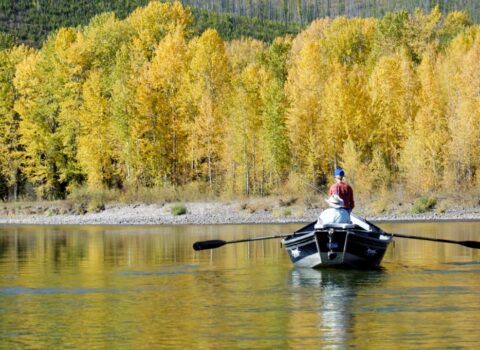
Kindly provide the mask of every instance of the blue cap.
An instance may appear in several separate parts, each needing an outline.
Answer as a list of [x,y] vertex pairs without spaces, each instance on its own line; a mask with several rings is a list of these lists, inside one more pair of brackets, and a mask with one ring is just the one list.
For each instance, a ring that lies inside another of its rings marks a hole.
[[339,167],[335,170],[334,175],[336,177],[340,177],[338,176],[342,177],[345,176],[344,170],[341,168]]

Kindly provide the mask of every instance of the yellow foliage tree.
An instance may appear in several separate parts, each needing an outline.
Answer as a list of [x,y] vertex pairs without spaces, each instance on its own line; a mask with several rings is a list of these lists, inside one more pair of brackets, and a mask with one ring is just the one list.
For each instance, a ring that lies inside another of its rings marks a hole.
[[246,67],[250,64],[258,63],[259,57],[266,47],[265,43],[255,39],[247,38],[243,38],[238,40],[233,40],[225,43],[226,47],[226,53],[229,63],[231,67],[232,76],[238,78]]
[[365,62],[372,48],[376,25],[375,19],[363,19],[357,18],[349,19],[345,17],[337,17],[325,31],[325,37],[321,39],[324,58],[330,62],[344,65],[361,64]]
[[134,37],[135,33],[131,26],[125,21],[119,20],[114,13],[104,13],[94,17],[82,32],[82,36],[78,38],[80,39],[79,45],[77,46],[79,57],[83,59],[87,65],[86,69],[103,69],[104,80],[107,78],[114,66],[115,58],[120,48]]
[[[253,179],[252,173],[251,144],[252,138],[256,140],[259,138],[259,130],[250,128],[252,118],[258,118],[259,108],[258,94],[260,93],[259,86],[262,77],[255,76],[261,72],[258,65],[262,53],[266,46],[263,42],[249,38],[244,38],[226,43],[226,53],[231,72],[232,81],[231,83],[232,89],[225,121],[225,135],[222,158],[222,164],[225,174],[223,189],[226,194],[253,193],[253,188],[257,185]],[[249,77],[247,71],[251,72],[255,75]],[[255,104],[250,106],[250,101]],[[258,151],[258,146],[254,151]]]
[[84,37],[81,32],[74,29],[62,28],[56,33],[52,58],[53,69],[50,79],[55,81],[54,95],[58,96],[59,104],[58,120],[60,125],[56,132],[61,141],[63,153],[68,161],[60,170],[60,180],[70,184],[79,184],[83,179],[84,175],[76,159],[77,153],[77,140],[79,132],[79,112],[82,102],[82,87],[89,64],[88,60],[83,51]]
[[198,39],[191,42],[189,46],[191,57],[188,88],[191,105],[188,109],[191,114],[192,121],[191,136],[191,154],[192,166],[196,176],[205,177],[212,188],[214,179],[219,173],[220,158],[223,152],[222,147],[225,134],[224,121],[226,106],[228,100],[230,81],[230,72],[224,45],[216,30],[208,29]]
[[398,55],[387,56],[381,57],[377,63],[370,77],[368,85],[369,91],[371,98],[371,109],[372,113],[370,126],[372,131],[370,135],[370,143],[375,145],[377,149],[381,150],[385,156],[388,168],[395,174],[398,169],[399,156],[405,141],[412,129],[413,118],[416,112],[415,99],[416,92],[418,89],[414,72],[409,61],[402,56]]
[[269,48],[262,53],[261,58],[262,66],[265,71],[261,93],[262,101],[264,106],[262,114],[263,128],[261,135],[264,144],[263,151],[263,155],[267,175],[265,185],[267,192],[278,189],[288,177],[288,173],[290,169],[290,147],[286,125],[286,115],[287,101],[284,86],[287,78],[288,70],[288,62],[291,55],[292,43],[292,39],[288,37],[283,38],[278,38],[271,44]]
[[258,194],[262,187],[263,180],[262,167],[263,163],[262,154],[263,145],[261,136],[262,122],[261,116],[263,107],[263,102],[261,96],[261,91],[263,76],[260,67],[254,64],[250,64],[244,70],[236,83],[230,117],[228,122],[232,143],[225,145],[226,153],[233,155],[233,158],[236,163],[235,167],[230,169],[231,181],[237,182],[239,186],[234,183],[234,188],[240,187],[243,194]]
[[297,61],[305,45],[311,42],[315,42],[319,43],[324,37],[325,39],[326,32],[331,24],[332,20],[328,18],[315,19],[304,31],[303,31],[296,36],[295,37],[292,42],[291,55],[291,63]]
[[[12,198],[16,201],[18,194],[18,186],[20,181],[21,171],[22,149],[20,141],[19,129],[20,117],[18,113],[14,110],[14,105],[17,93],[13,84],[13,80],[16,72],[16,65],[33,53],[33,50],[23,46],[19,46],[6,50],[0,50],[0,175],[4,180],[7,188],[5,189],[4,198]],[[4,193],[4,188],[0,189]]]
[[291,63],[285,89],[289,105],[287,112],[287,126],[292,149],[292,160],[295,171],[305,174],[309,181],[314,181],[326,171],[328,162],[331,157],[330,150],[325,148],[325,122],[322,118],[322,105],[326,82],[330,73],[322,58],[320,44],[313,40],[305,43],[298,55]]
[[324,164],[325,169],[330,169],[340,161],[344,143],[348,137],[354,142],[360,153],[364,157],[369,148],[371,141],[370,137],[375,126],[372,124],[369,110],[370,102],[370,98],[366,88],[367,78],[362,68],[358,66],[353,66],[349,69],[347,66],[336,64],[334,69],[327,83],[323,99],[323,109],[322,113],[324,122],[324,130],[325,137],[321,142],[322,147],[328,155]]
[[424,14],[421,9],[417,9],[414,14],[410,16],[405,30],[407,43],[413,61],[419,62],[426,53],[433,48],[437,49],[440,44],[438,37],[440,27],[440,23],[442,15],[438,6],[436,6],[431,10],[430,14]]
[[369,174],[363,161],[361,153],[355,143],[350,137],[343,143],[342,161],[339,165],[346,169],[348,174],[348,183],[355,189],[355,193],[359,193],[363,196],[371,192],[371,185]]
[[480,153],[478,145],[480,145],[480,99],[479,95],[480,87],[480,33],[477,29],[476,40],[472,43],[461,41],[451,44],[455,46],[455,52],[451,50],[447,53],[452,53],[453,57],[447,57],[445,62],[446,68],[443,72],[447,75],[444,79],[449,96],[448,115],[451,141],[448,145],[446,159],[446,171],[445,182],[448,187],[464,189],[469,188],[473,185],[480,186]]
[[183,92],[188,64],[187,53],[187,44],[180,29],[175,32],[166,36],[158,45],[151,63],[145,65],[139,80],[136,92],[136,116],[131,125],[130,133],[131,143],[134,149],[136,169],[138,180],[144,185],[171,183],[175,185],[179,184],[187,164],[187,136],[188,126],[182,107]]
[[139,41],[140,46],[144,48],[147,56],[150,57],[155,51],[158,44],[167,34],[175,32],[179,27],[183,33],[190,34],[190,27],[193,22],[193,18],[189,9],[184,7],[179,1],[171,2],[150,1],[146,7],[138,7],[125,21],[131,25],[134,30]]
[[135,98],[137,87],[142,76],[140,73],[147,59],[143,48],[138,41],[134,39],[129,43],[123,45],[117,54],[114,68],[112,72],[112,85],[111,89],[112,93],[111,99],[109,99],[109,110],[114,128],[115,136],[119,141],[122,151],[119,155],[120,159],[121,173],[127,185],[131,185],[138,186],[137,179],[135,175],[134,165],[137,161],[137,156],[134,151],[134,144],[131,137],[131,124],[134,122],[136,113],[136,100]]
[[57,56],[63,44],[69,46],[69,39],[65,40],[64,36],[52,35],[44,44],[40,52],[30,55],[23,61],[18,64],[14,80],[14,84],[18,94],[14,108],[21,117],[19,128],[20,139],[24,147],[24,158],[22,170],[29,180],[35,187],[38,196],[42,198],[62,198],[65,194],[65,189],[71,179],[70,175],[75,172],[75,155],[71,150],[75,148],[64,147],[65,135],[69,134],[69,125],[62,122],[61,116],[63,105],[71,93],[63,86],[68,80],[61,69],[57,73],[56,68],[61,66]]
[[89,189],[94,190],[114,185],[116,170],[114,164],[117,162],[115,141],[113,137],[112,124],[108,116],[107,106],[107,101],[102,90],[101,83],[101,71],[93,70],[89,75],[83,86],[82,92],[84,101],[79,114],[80,130],[78,141],[78,160],[85,171],[87,175],[87,181]]
[[438,73],[435,64],[435,58],[432,53],[425,55],[418,69],[418,74],[420,85],[420,89],[418,95],[418,102],[419,108],[414,121],[413,129],[410,135],[403,153],[401,163],[406,181],[406,185],[412,192],[419,193],[424,193],[429,191],[438,190],[443,177],[443,171],[445,152],[444,146],[448,143],[449,137],[448,123],[446,117],[446,108],[444,98],[437,77]]

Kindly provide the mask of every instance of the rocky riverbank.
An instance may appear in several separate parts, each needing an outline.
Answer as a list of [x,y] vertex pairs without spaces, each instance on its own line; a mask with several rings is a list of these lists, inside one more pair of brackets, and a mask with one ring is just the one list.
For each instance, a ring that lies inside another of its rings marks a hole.
[[[247,203],[239,201],[237,202],[191,202],[182,204],[185,210],[185,214],[179,215],[172,214],[174,206],[179,206],[173,203],[157,204],[109,204],[97,212],[77,213],[63,202],[55,204],[42,205],[37,203],[29,205],[12,207],[4,206],[0,212],[0,224],[36,224],[59,225],[100,224],[129,225],[171,224],[211,224],[296,223],[310,222],[315,220],[323,208],[306,208],[302,206],[290,206],[268,205],[260,203]],[[359,209],[355,210],[356,214],[376,222],[395,221],[407,221],[480,220],[480,206],[469,208],[460,207],[446,209],[441,212],[432,211],[419,214],[415,214],[404,210],[396,210],[380,214],[374,214]]]

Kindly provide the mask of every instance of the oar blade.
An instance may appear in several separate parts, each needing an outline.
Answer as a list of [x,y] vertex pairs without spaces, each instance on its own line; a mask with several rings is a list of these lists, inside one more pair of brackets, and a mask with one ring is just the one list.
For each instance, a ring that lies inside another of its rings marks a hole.
[[227,242],[223,240],[210,240],[206,241],[202,241],[196,242],[193,244],[193,249],[197,251],[202,250],[210,249],[214,249],[222,246],[226,244],[227,244]]
[[459,241],[458,243],[466,247],[472,248],[475,249],[480,249],[480,242],[476,241]]

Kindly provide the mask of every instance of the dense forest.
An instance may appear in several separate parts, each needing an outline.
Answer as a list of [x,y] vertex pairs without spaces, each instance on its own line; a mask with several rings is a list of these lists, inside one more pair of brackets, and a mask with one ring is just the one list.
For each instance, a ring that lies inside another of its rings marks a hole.
[[[269,42],[280,36],[287,34],[297,34],[316,18],[327,17],[334,18],[339,16],[354,17],[381,17],[390,12],[401,10],[414,11],[418,8],[427,13],[437,6],[443,14],[459,10],[465,11],[473,23],[478,23],[480,16],[480,2],[476,0],[181,0],[185,6],[189,6],[194,16],[193,29],[200,33],[209,28],[215,28],[224,40],[236,39],[246,36]],[[74,27],[87,24],[92,17],[103,12],[114,12],[119,19],[125,19],[136,7],[148,5],[149,0],[97,0],[93,1],[81,0],[0,0],[0,30],[13,35],[18,43],[24,43],[38,48],[50,32],[62,27]]]
[[[123,19],[139,6],[145,6],[150,0],[118,0],[106,1],[102,0],[92,1],[80,0],[76,1],[68,0],[59,1],[45,0],[24,0],[12,1],[0,0],[0,30],[13,36],[18,43],[23,43],[38,48],[51,32],[62,27],[74,27],[88,24],[89,20],[96,15],[105,12],[114,12],[118,18]],[[205,10],[200,6],[191,8],[194,18],[192,29],[199,33],[209,28],[215,28],[221,35],[226,40],[247,36],[256,38],[265,41],[272,41],[275,37],[289,33],[294,34],[299,32],[301,28],[299,23],[292,22],[286,23],[253,16],[251,17],[228,13]]]
[[211,11],[235,14],[245,16],[254,17],[287,23],[297,23],[306,24],[320,17],[336,17],[340,16],[353,17],[380,17],[389,12],[401,10],[413,11],[417,8],[429,13],[436,6],[444,13],[461,10],[468,12],[474,20],[478,20],[480,15],[480,3],[475,0],[182,0],[183,4]]
[[443,15],[437,7],[428,12],[392,12],[379,19],[336,17],[316,20],[296,36],[282,36],[269,43],[250,38],[225,41],[214,28],[196,33],[192,12],[178,3],[162,3],[154,1],[121,19],[111,12],[95,16],[86,26],[61,29],[51,34],[40,49],[15,44],[4,37],[4,49],[0,51],[0,193],[4,200],[35,193],[37,198],[64,198],[82,186],[90,190],[113,189],[136,192],[145,189],[179,188],[218,195],[266,195],[286,190],[299,191],[308,184],[320,188],[327,184],[336,165],[345,166],[350,182],[361,197],[393,189],[417,195],[426,195],[445,189],[452,191],[479,191],[480,184],[480,27],[470,23],[465,12],[453,12]]

